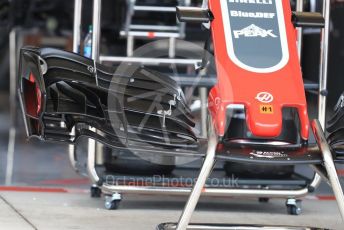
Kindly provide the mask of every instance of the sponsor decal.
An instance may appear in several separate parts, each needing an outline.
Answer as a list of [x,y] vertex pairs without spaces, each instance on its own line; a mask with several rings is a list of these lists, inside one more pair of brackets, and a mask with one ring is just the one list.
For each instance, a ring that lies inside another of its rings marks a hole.
[[273,30],[266,30],[259,27],[253,24],[251,24],[251,25],[241,30],[234,30],[234,37],[237,39],[241,37],[241,36],[246,37],[260,37],[264,38],[268,37],[277,38],[277,37],[273,32]]
[[88,66],[87,68],[90,73],[94,73],[94,67],[92,66]]
[[271,105],[260,105],[260,113],[265,114],[273,114],[274,112],[273,106]]
[[[224,27],[227,50],[228,55],[231,61],[241,68],[256,73],[270,73],[275,72],[283,68],[288,63],[289,57],[288,43],[283,8],[283,0],[219,0],[221,4],[222,15]],[[265,58],[257,58],[257,56],[262,56]]]
[[230,12],[230,16],[233,17],[251,18],[256,18],[271,19],[275,17],[275,13],[261,12],[251,12],[241,11],[231,10]]
[[251,4],[259,4],[272,5],[272,0],[228,0],[229,3],[236,3]]
[[272,94],[267,92],[261,92],[259,93],[258,93],[255,99],[256,99],[261,102],[264,103],[269,103],[273,102],[274,98]]
[[269,158],[267,159],[281,158],[288,157],[288,155],[283,152],[273,151],[253,151],[249,154],[251,155],[259,158]]

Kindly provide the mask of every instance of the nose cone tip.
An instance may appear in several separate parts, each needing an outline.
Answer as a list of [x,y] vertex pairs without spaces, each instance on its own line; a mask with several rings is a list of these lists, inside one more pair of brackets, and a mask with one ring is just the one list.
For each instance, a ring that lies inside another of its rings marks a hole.
[[253,126],[251,124],[251,131],[254,136],[262,137],[266,137],[271,138],[277,137],[281,134],[282,128],[282,126],[278,123],[272,124],[274,123],[266,124],[258,123],[254,123]]

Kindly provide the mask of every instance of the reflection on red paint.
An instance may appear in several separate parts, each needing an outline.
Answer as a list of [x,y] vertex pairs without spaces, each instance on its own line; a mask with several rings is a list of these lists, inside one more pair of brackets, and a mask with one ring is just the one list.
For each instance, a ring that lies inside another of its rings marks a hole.
[[[36,100],[36,104],[37,106],[36,111],[37,109],[37,113],[38,115],[41,109],[41,96],[42,98],[41,92],[39,86],[36,81],[36,79],[33,73],[30,73],[29,80],[30,82],[35,84],[35,88],[36,96],[35,94]],[[27,96],[33,96],[31,95],[24,95]]]

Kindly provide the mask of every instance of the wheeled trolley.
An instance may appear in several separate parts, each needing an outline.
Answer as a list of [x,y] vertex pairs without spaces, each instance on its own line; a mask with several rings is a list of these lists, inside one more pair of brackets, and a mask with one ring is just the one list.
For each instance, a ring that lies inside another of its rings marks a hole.
[[[100,187],[106,198],[106,208],[115,209],[121,199],[121,193],[190,195],[183,214],[175,228],[180,230],[187,229],[192,214],[201,195],[218,196],[232,196],[267,198],[286,198],[289,213],[297,215],[300,211],[298,199],[315,190],[319,184],[321,176],[332,186],[341,214],[344,219],[344,197],[335,168],[335,160],[340,156],[342,128],[332,130],[330,143],[335,144],[335,148],[330,147],[323,131],[325,125],[327,58],[327,48],[329,24],[329,1],[324,2],[324,14],[291,12],[289,0],[264,1],[264,5],[254,1],[241,1],[209,0],[208,7],[201,8],[177,7],[177,14],[180,21],[190,21],[202,23],[211,30],[213,40],[218,82],[210,92],[208,100],[209,118],[207,139],[199,139],[193,131],[195,123],[182,91],[177,83],[169,77],[140,65],[127,65],[119,70],[105,67],[92,60],[75,54],[53,49],[23,48],[21,52],[21,71],[19,93],[29,136],[37,136],[44,140],[62,141],[74,144],[82,137],[86,137],[118,150],[136,152],[150,156],[204,158],[203,165],[195,183],[192,187],[155,185],[132,185],[117,183],[105,183],[96,166],[96,151],[88,151],[88,174],[94,184]],[[316,172],[313,179],[302,186],[277,188],[243,187],[236,188],[208,187],[206,183],[217,159],[230,162],[259,165],[312,165]],[[297,48],[296,27],[323,27],[321,75],[319,90],[319,120],[309,121],[304,87]],[[340,126],[343,103],[339,103],[335,116],[331,121],[331,126]],[[309,137],[311,131],[317,143],[312,144]],[[152,96],[152,91],[160,97],[161,101]],[[291,133],[286,139],[285,133]],[[149,109],[153,105],[154,110]]]
[[[179,9],[179,18],[186,21],[190,20],[202,22],[211,22],[215,53],[218,58],[217,63],[218,85],[213,88],[209,98],[209,108],[212,119],[209,124],[211,132],[206,156],[196,184],[193,189],[179,222],[175,225],[176,229],[187,229],[194,209],[202,192],[208,190],[203,186],[217,158],[226,158],[231,161],[258,164],[311,164],[331,186],[334,192],[343,219],[344,221],[344,196],[336,170],[333,157],[336,153],[329,145],[319,121],[315,120],[309,124],[303,87],[301,73],[299,65],[294,28],[303,26],[324,27],[322,45],[327,46],[328,37],[329,9],[330,1],[324,1],[324,10],[327,22],[319,15],[308,13],[291,13],[289,1],[268,1],[261,5],[254,1],[249,2],[241,1],[217,1],[209,0],[209,9]],[[282,110],[288,107],[294,107],[298,112],[300,141],[298,146],[273,142],[271,138],[280,135],[282,130],[283,116]],[[248,138],[235,138],[224,140],[226,136],[226,124],[231,122],[226,115],[231,105],[239,103],[245,105],[246,123],[252,135]],[[309,126],[312,129],[317,145],[312,147],[308,142],[309,138]],[[327,63],[321,66],[322,74],[326,75]],[[320,108],[326,109],[326,102],[320,101]],[[251,84],[247,85],[242,84],[244,78]],[[257,191],[245,190],[256,195]],[[269,191],[276,195],[279,191]],[[225,149],[226,153],[221,153],[221,149]],[[320,95],[325,93],[320,88]],[[326,116],[322,116],[323,124]],[[231,87],[230,92],[225,88]],[[296,208],[293,203],[291,209]],[[249,3],[255,6],[250,8]],[[326,51],[326,47],[324,53],[326,59]]]

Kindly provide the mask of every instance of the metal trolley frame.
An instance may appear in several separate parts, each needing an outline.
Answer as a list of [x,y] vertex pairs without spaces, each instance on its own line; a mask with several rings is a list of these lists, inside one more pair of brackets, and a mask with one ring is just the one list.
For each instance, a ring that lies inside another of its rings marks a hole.
[[[204,188],[207,179],[212,170],[215,160],[215,150],[218,142],[216,135],[212,134],[208,137],[208,147],[204,162],[196,183],[193,188],[189,187],[168,187],[146,186],[113,185],[101,184],[101,179],[98,174],[96,168],[96,144],[94,140],[89,140],[88,146],[87,165],[88,176],[95,185],[99,186],[104,194],[108,195],[106,202],[108,204],[112,202],[121,200],[121,193],[182,195],[185,196],[189,195],[189,199],[176,229],[182,230],[187,228],[193,212],[201,194],[207,196],[235,196],[265,198],[285,198],[291,203],[295,202],[297,198],[303,197],[317,188],[321,181],[321,176],[331,185],[335,194],[343,218],[344,220],[344,197],[336,171],[330,148],[327,143],[323,130],[325,127],[327,83],[330,18],[330,0],[325,0],[323,6],[323,15],[325,19],[325,26],[322,30],[321,57],[319,83],[319,95],[318,120],[313,121],[312,126],[313,132],[323,156],[324,165],[326,170],[316,167],[314,176],[311,182],[302,188],[290,190],[284,189],[276,189],[212,188]],[[93,33],[92,58],[96,61],[126,61],[144,63],[155,61],[146,58],[118,57],[106,57],[99,54],[100,29],[101,11],[101,0],[93,0]],[[74,52],[78,53],[80,45],[80,36],[81,14],[82,0],[75,0],[74,37]],[[74,146],[71,146],[69,152],[71,162],[75,170],[77,170],[77,160],[75,155]],[[177,63],[192,64],[200,60],[188,60],[170,59],[168,63]],[[303,11],[303,0],[297,0],[297,11]],[[299,41],[299,51],[301,56],[301,35]],[[203,6],[206,6],[207,1],[205,0]]]

